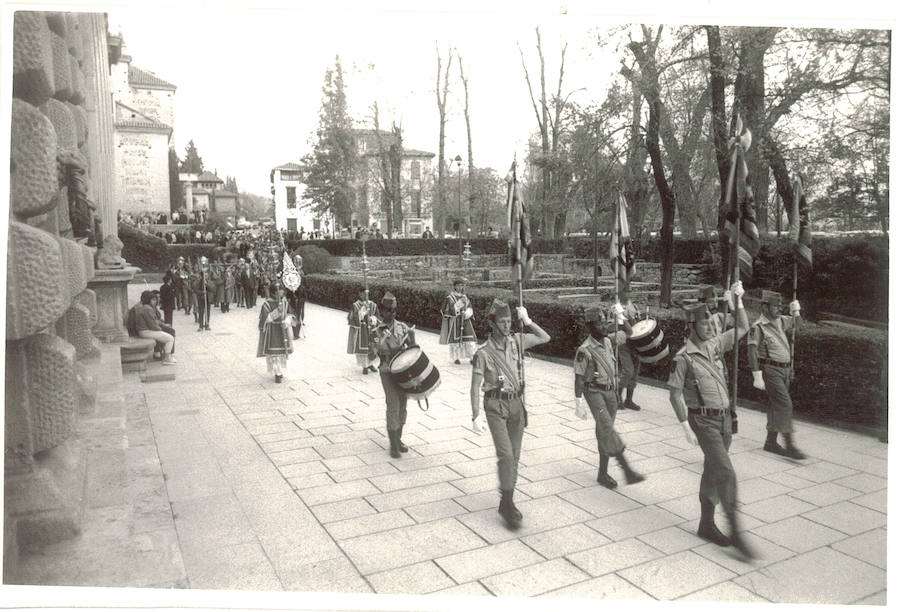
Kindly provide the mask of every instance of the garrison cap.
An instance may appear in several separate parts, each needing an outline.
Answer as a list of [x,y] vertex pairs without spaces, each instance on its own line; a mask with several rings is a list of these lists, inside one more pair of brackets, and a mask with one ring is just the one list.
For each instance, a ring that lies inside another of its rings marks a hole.
[[382,305],[388,308],[392,308],[396,307],[397,303],[397,299],[392,293],[388,291],[384,295],[381,301]]
[[779,306],[782,302],[782,297],[779,293],[772,291],[762,289],[758,291],[758,300],[762,303]]
[[508,304],[500,300],[494,299],[488,310],[487,316],[496,318],[501,317],[511,317],[511,312]]
[[597,321],[603,323],[606,319],[605,314],[602,308],[598,306],[592,306],[584,310],[585,321],[589,323],[590,322]]
[[466,280],[464,278],[460,277],[454,277],[452,280],[452,286],[455,286],[461,284],[465,284]]
[[710,315],[707,305],[702,302],[696,302],[690,303],[686,301],[686,302],[682,304],[682,308],[686,321],[691,322],[700,321],[708,319]]

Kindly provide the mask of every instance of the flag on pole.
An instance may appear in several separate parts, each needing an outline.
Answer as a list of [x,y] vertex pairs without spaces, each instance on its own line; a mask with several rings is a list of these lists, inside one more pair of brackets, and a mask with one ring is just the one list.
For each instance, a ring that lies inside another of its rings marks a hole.
[[[749,130],[741,131],[742,123],[738,117],[736,134],[741,134],[732,139],[732,151],[736,152],[735,165],[732,169],[733,185],[726,197],[729,210],[726,216],[725,227],[730,236],[731,245],[737,241],[741,276],[747,279],[751,278],[753,273],[753,261],[761,247],[754,206],[754,199],[748,169],[743,155],[751,144],[751,134]],[[740,210],[741,224],[737,237],[735,225]]]
[[609,255],[613,269],[618,274],[618,284],[625,285],[631,280],[634,260],[627,215],[627,206],[623,195],[619,192],[617,204],[615,225],[610,240],[610,251]]
[[301,285],[301,278],[289,255],[285,249],[283,256],[283,261],[282,280],[286,288],[290,291],[294,291]]
[[812,264],[811,235],[809,217],[809,209],[803,188],[802,181],[799,176],[794,176],[793,191],[794,195],[791,210],[789,236],[792,242],[796,258],[807,270],[812,270]]
[[530,277],[532,270],[532,257],[530,227],[528,218],[516,177],[516,162],[514,161],[506,178],[508,186],[507,209],[507,214],[510,230],[510,237],[509,241],[511,265],[513,268],[518,267],[522,270],[521,278],[524,280]]

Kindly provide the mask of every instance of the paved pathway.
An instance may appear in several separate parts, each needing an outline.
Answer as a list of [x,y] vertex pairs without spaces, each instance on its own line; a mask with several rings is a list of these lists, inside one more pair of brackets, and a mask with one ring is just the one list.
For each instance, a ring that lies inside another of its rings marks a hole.
[[[87,509],[83,537],[26,561],[34,582],[54,584],[388,593],[827,603],[886,603],[887,445],[863,435],[799,423],[798,444],[812,457],[801,465],[761,451],[766,416],[743,409],[731,453],[739,479],[740,512],[748,540],[763,558],[750,564],[695,536],[702,451],[685,443],[663,389],[640,385],[635,396],[643,411],[623,411],[616,421],[635,469],[649,476],[645,482],[611,491],[597,485],[593,422],[574,418],[571,368],[533,359],[526,362],[530,424],[525,434],[517,499],[526,521],[517,533],[506,530],[499,519],[495,458],[490,436],[470,431],[469,367],[453,365],[433,333],[418,332],[419,342],[440,369],[443,382],[425,413],[412,402],[403,440],[412,448],[401,460],[391,460],[386,449],[383,394],[377,375],[362,376],[345,350],[346,313],[309,304],[307,338],[298,343],[283,384],[275,384],[255,355],[257,311],[234,309],[226,315],[213,311],[211,332],[197,333],[192,318],[175,312],[177,381],[142,384],[133,373],[123,376],[124,393],[137,426],[149,417],[139,454],[126,454],[128,474],[157,484],[128,489],[142,512],[119,499]],[[130,546],[109,548],[112,537],[130,539]],[[144,286],[131,286],[132,302]]]

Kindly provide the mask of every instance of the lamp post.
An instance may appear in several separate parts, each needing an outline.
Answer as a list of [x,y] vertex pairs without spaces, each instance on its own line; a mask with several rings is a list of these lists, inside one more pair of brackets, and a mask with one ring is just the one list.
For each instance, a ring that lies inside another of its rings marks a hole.
[[458,233],[460,268],[463,264],[462,229],[461,200],[461,169],[462,159],[458,154],[453,161],[457,164],[458,182],[457,198],[458,200]]

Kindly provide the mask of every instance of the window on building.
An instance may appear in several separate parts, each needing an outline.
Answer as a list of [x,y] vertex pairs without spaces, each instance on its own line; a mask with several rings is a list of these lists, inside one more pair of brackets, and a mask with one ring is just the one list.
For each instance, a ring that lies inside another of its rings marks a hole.
[[316,217],[313,221],[313,230],[319,231],[321,228],[320,220]]
[[297,230],[297,219],[293,218],[288,218],[287,221],[287,230],[296,232]]
[[421,191],[416,190],[411,193],[412,212],[413,217],[422,218]]
[[287,197],[287,208],[296,208],[296,187],[292,186],[288,186],[286,189]]
[[411,181],[415,183],[420,180],[420,162],[416,161],[412,161],[410,164],[410,173]]

